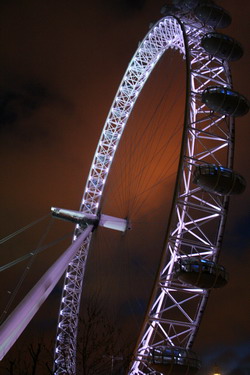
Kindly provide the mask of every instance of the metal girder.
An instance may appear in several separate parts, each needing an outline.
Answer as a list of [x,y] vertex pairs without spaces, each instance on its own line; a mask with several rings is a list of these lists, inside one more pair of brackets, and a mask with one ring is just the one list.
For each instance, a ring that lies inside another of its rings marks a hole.
[[[173,267],[176,260],[181,257],[195,256],[201,259],[216,260],[219,253],[226,213],[227,198],[205,193],[192,182],[193,169],[201,163],[214,163],[232,167],[233,121],[225,117],[209,111],[201,101],[201,93],[209,85],[215,84],[223,86],[231,87],[231,82],[228,66],[218,59],[208,56],[200,45],[201,38],[208,30],[203,27],[191,24],[190,19],[186,22],[182,21],[184,35],[179,32],[179,38],[186,41],[187,67],[190,83],[190,90],[187,94],[187,115],[184,130],[184,140],[179,171],[179,178],[173,204],[173,210],[167,244],[163,256],[163,260],[154,292],[153,302],[148,311],[134,355],[134,360],[129,373],[134,375],[148,373],[150,366],[147,362],[147,356],[152,348],[162,345],[190,348],[198,329],[202,313],[205,307],[208,296],[208,291],[195,288],[187,289],[185,285],[178,283],[173,274]],[[159,23],[154,27],[155,33],[160,32]]]
[[[200,45],[201,36],[212,29],[205,27],[191,17],[178,19],[170,16],[158,21],[140,44],[127,69],[116,94],[101,135],[86,184],[80,209],[83,213],[97,215],[104,188],[113,159],[124,129],[134,105],[147,79],[160,58],[167,49],[174,48],[187,57],[188,87],[184,137],[176,193],[174,197],[168,240],[164,251],[162,264],[151,305],[144,323],[135,353],[134,360],[129,373],[134,375],[139,374],[153,374],[146,360],[150,348],[163,344],[183,346],[188,349],[192,345],[208,295],[208,291],[185,286],[173,279],[173,266],[178,257],[197,256],[203,259],[216,260],[219,252],[226,213],[227,199],[204,192],[192,183],[192,176],[195,166],[204,163],[215,163],[231,167],[233,148],[233,121],[224,116],[213,113],[201,102],[201,93],[210,83],[231,87],[230,73],[227,64],[216,58],[207,55]],[[91,237],[90,235],[82,245],[80,250],[69,266],[66,274],[59,316],[55,356],[55,375],[66,374],[76,374],[76,347],[78,318],[82,285]],[[78,236],[81,228],[77,224],[74,239]]]

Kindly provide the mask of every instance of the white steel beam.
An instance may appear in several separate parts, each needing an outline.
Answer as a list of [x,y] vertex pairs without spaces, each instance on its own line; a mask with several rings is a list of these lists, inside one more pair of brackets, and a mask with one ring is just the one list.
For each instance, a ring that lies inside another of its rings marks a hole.
[[90,233],[94,226],[89,225],[78,238],[60,257],[48,270],[19,304],[3,323],[0,328],[0,361],[13,345],[34,316],[40,307],[47,298],[65,271],[69,263],[76,253],[84,240]]

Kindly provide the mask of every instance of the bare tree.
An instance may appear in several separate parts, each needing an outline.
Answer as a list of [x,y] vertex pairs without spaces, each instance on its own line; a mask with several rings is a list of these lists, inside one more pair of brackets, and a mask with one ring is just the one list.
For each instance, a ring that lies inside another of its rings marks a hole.
[[49,375],[54,374],[50,370],[50,366],[45,365],[48,363],[47,357],[48,358],[49,349],[45,346],[42,341],[36,343],[32,343],[22,349],[18,348],[14,353],[13,351],[10,357],[8,356],[2,361],[0,369],[1,369],[1,375],[44,375],[48,374]]
[[96,298],[91,298],[86,302],[85,312],[80,318],[77,353],[78,375],[102,375],[110,374],[115,375],[122,374],[122,369],[127,365],[128,359],[128,345],[124,343],[122,339],[121,330],[116,327],[100,306]]
[[29,353],[31,358],[32,358],[31,371],[31,375],[36,375],[36,371],[38,366],[39,356],[40,358],[42,344],[40,343],[39,342],[35,348],[34,345],[30,344],[28,348]]
[[[124,375],[129,361],[129,345],[124,343],[121,332],[104,311],[98,301],[98,297],[89,297],[84,305],[84,308],[79,319],[79,329],[77,347],[77,375]],[[43,339],[35,343],[30,343],[27,348],[18,349],[4,360],[1,364],[0,371],[2,375],[53,375],[53,358],[54,344],[44,344]],[[65,375],[71,375],[65,367]],[[65,352],[65,365],[67,356]]]

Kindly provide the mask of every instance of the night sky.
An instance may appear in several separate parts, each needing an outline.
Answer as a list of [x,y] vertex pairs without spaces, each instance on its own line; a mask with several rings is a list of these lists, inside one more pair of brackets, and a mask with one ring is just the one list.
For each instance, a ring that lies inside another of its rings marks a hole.
[[[85,2],[78,0],[36,0],[7,0],[0,3],[0,90],[1,220],[0,234],[1,238],[49,213],[51,206],[78,209],[87,176],[102,127],[119,84],[127,66],[138,45],[148,31],[149,23],[161,18],[160,9],[164,2],[157,0],[113,0]],[[215,363],[220,367],[223,375],[250,375],[250,340],[249,268],[250,264],[249,221],[249,186],[243,194],[231,199],[220,262],[226,267],[230,275],[230,283],[224,288],[212,292],[194,345],[195,351],[201,355],[204,365],[199,375],[209,374]],[[147,293],[141,290],[147,274],[146,289],[150,289],[159,254],[146,249],[131,253],[127,265],[133,265],[130,277],[122,279],[120,275],[126,256],[117,254],[122,245],[118,242],[113,252],[97,250],[90,260],[87,282],[89,292],[101,290],[103,300],[108,300],[109,310],[113,299],[108,297],[109,285],[104,283],[106,271],[112,284],[114,275],[119,277],[122,286],[129,282],[129,287],[123,287],[122,297],[119,288],[114,288],[114,300],[118,300],[123,311],[122,319],[126,327],[132,320],[134,326],[139,327],[143,310],[147,302]],[[48,218],[32,229],[1,246],[1,264],[5,264],[45,243],[69,234],[65,241],[42,253],[34,262],[34,269],[28,272],[16,303],[37,279],[70,243],[70,234],[74,227],[67,223],[53,222]],[[243,45],[245,53],[242,59],[231,64],[233,80],[235,90],[250,98],[249,79],[250,49],[249,41],[250,25],[249,19],[250,5],[248,1],[219,0],[218,4],[224,7],[232,16],[232,25],[223,32],[234,37]],[[179,58],[171,55],[170,60],[166,57],[147,91],[159,92],[159,99],[167,84],[169,92],[174,91],[176,100],[170,95],[167,100],[175,104],[173,113],[177,124],[181,124],[182,118],[178,115],[183,102],[181,87],[183,72]],[[43,332],[52,339],[54,335],[60,296],[61,282],[16,345],[35,337],[41,337]],[[249,115],[236,120],[236,135],[234,168],[250,182],[249,157]],[[25,266],[26,262],[0,274],[2,284],[0,308],[1,315]],[[133,120],[135,125],[149,115],[145,108],[155,105],[153,100],[147,101],[147,93],[140,100],[138,112]],[[167,187],[170,198],[174,172],[169,169]],[[50,231],[44,242],[41,237],[50,225]],[[163,205],[168,211],[171,201],[169,197]],[[134,133],[125,139],[137,142]],[[109,207],[104,201],[104,207],[115,211],[112,203]],[[162,230],[159,226],[150,229],[158,233]],[[118,180],[114,165],[113,181]],[[131,297],[131,304],[122,304]],[[108,186],[107,195],[113,193]],[[172,152],[170,143],[168,153]],[[168,118],[169,123],[175,119]],[[171,83],[168,77],[172,75]]]

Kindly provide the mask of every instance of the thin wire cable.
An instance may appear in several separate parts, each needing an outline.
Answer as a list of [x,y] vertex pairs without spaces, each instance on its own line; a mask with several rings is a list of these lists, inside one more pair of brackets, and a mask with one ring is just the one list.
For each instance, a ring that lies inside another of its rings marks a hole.
[[[164,114],[166,118],[166,109],[164,113],[164,110],[167,90],[165,86],[162,94],[157,102],[152,114],[149,117],[147,111],[143,112],[146,124],[142,131],[139,127],[133,135],[133,142],[131,142],[131,138],[125,135],[125,152],[126,158],[122,158],[120,162],[120,168],[116,169],[116,163],[113,167],[118,176],[114,185],[108,186],[108,194],[116,204],[118,212],[127,213],[124,209],[131,189],[131,167],[135,168],[138,164],[133,161],[139,158],[142,159],[139,164],[139,168],[134,173],[135,175],[137,188],[141,188],[142,184],[137,181],[141,179],[147,168],[155,160],[161,160],[163,151],[182,128],[183,121],[177,120],[178,124],[173,133],[168,140],[159,146],[158,142],[153,142],[155,139],[162,140],[162,134],[166,127],[159,125],[165,122],[161,120]],[[112,294],[116,295],[115,291],[118,289],[123,296],[119,295],[121,300],[127,301],[127,306],[130,310],[132,316],[137,324],[139,325],[137,310],[143,312],[145,308],[137,297],[133,302],[129,297],[135,283],[132,271],[130,270],[131,264],[131,254],[128,254],[129,248],[125,246],[123,253],[127,255],[128,259],[126,260],[122,258],[117,266],[121,269],[119,275],[127,275],[126,287],[119,282],[115,283],[112,288]],[[133,211],[133,221],[136,221],[134,217],[144,203],[148,195],[142,200],[142,204],[138,203],[135,212],[132,209],[131,204],[134,206],[139,195],[143,194],[175,174],[173,173],[169,174],[169,170],[174,162],[179,158],[179,154],[171,154],[169,162],[171,162],[164,175],[161,179],[150,186],[151,178],[149,177],[144,190],[140,190],[140,193],[136,193],[130,204],[128,215],[130,217],[131,211]],[[182,91],[182,84],[176,88],[175,96],[171,98],[171,104],[167,113],[172,111]],[[141,151],[144,138],[148,139],[144,150],[152,149],[157,151],[153,158],[148,156],[148,151],[141,155]],[[144,269],[145,274],[152,276],[152,274]],[[140,268],[135,262],[132,262],[137,269]],[[106,283],[110,277],[109,274],[105,281]],[[156,117],[156,124],[152,125]],[[123,298],[127,288],[127,295]],[[170,85],[171,80],[169,80],[167,86]],[[125,217],[123,214],[119,217]],[[183,116],[182,112],[179,117]],[[140,119],[139,123],[143,123]],[[119,246],[123,245],[119,242]],[[102,245],[105,243],[102,240]],[[123,271],[122,267],[126,268]]]
[[17,235],[21,233],[30,228],[38,223],[39,223],[50,216],[52,215],[50,214],[48,214],[38,219],[23,227],[9,235],[5,237],[0,240],[0,244],[2,244],[11,239]]
[[39,249],[47,236],[54,222],[54,218],[52,218],[49,222],[45,231],[41,237],[36,250],[35,249],[34,255],[30,260],[18,282],[3,312],[0,317],[0,324],[2,323],[10,308],[14,300],[24,281],[34,261],[37,254],[37,249]]
[[33,256],[36,254],[36,255],[53,246],[68,238],[73,235],[72,231],[69,233],[68,233],[62,237],[53,241],[46,245],[42,246],[41,247],[22,256],[0,267],[0,272],[10,268],[15,265]]

